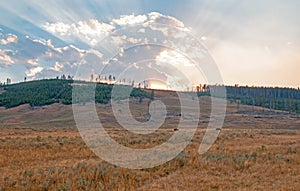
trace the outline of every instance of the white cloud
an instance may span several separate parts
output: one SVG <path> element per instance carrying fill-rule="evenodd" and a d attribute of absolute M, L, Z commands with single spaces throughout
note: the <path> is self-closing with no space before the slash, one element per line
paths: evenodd
<path fill-rule="evenodd" d="M 8 34 L 6 38 L 7 39 L 1 39 L 0 42 L 1 45 L 5 45 L 13 43 L 17 43 L 18 41 L 18 37 L 17 36 L 12 34 Z"/>
<path fill-rule="evenodd" d="M 171 36 L 177 38 L 181 38 L 185 33 L 190 31 L 191 30 L 186 27 L 185 27 L 184 23 L 173 17 L 164 15 L 160 13 L 156 12 L 152 12 L 148 14 L 149 19 L 147 20 L 149 21 L 144 24 L 144 27 L 149 27 L 153 30 L 155 31 L 159 31 L 163 33 L 163 35 L 168 37 Z M 184 33 L 179 33 L 179 32 L 183 32 Z"/>
<path fill-rule="evenodd" d="M 82 59 L 86 52 L 85 50 L 82 50 L 73 45 L 68 46 L 56 48 L 55 48 L 46 53 L 47 57 L 46 58 L 51 61 L 59 62 L 64 63 L 66 62 L 71 63 L 79 62 Z"/>
<path fill-rule="evenodd" d="M 98 20 L 92 19 L 91 20 L 83 21 L 78 22 L 76 27 L 73 27 L 74 31 L 75 31 L 75 35 L 77 34 L 80 36 L 78 37 L 87 41 L 89 45 L 94 46 L 96 45 L 106 36 L 114 29 L 114 27 L 110 25 L 105 23 L 100 23 Z"/>
<path fill-rule="evenodd" d="M 99 35 L 103 34 L 108 33 L 114 29 L 114 27 L 110 25 L 105 23 L 100 23 L 98 20 L 94 19 L 90 19 L 92 20 L 82 21 L 78 22 L 78 23 L 77 27 L 79 31 L 78 32 L 85 35 Z"/>
<path fill-rule="evenodd" d="M 93 19 L 89 19 L 91 20 L 82 21 L 76 22 L 78 23 L 68 24 L 60 22 L 54 23 L 47 23 L 44 25 L 42 27 L 51 33 L 67 39 L 68 40 L 72 40 L 72 38 L 77 38 L 88 44 L 92 46 L 94 46 L 97 44 L 115 28 L 115 27 L 109 24 L 102 22 L 97 21 L 99 20 Z"/>
<path fill-rule="evenodd" d="M 43 71 L 43 67 L 39 66 L 34 68 L 33 68 L 25 72 L 26 76 L 32 78 L 36 77 L 35 76 Z"/>
<path fill-rule="evenodd" d="M 145 15 L 139 15 L 135 16 L 134 14 L 130 15 L 123 15 L 118 19 L 113 19 L 111 23 L 114 24 L 120 25 L 121 26 L 132 25 L 139 24 L 143 23 L 147 21 L 147 16 Z"/>
<path fill-rule="evenodd" d="M 12 51 L 8 50 L 1 50 L 0 48 L 0 67 L 3 66 L 1 67 L 6 66 L 8 66 L 14 63 L 14 60 L 8 55 L 6 55 Z"/>
<path fill-rule="evenodd" d="M 37 66 L 38 64 L 38 59 L 30 59 L 26 62 L 30 65 L 33 66 Z"/>
<path fill-rule="evenodd" d="M 118 59 L 117 58 L 114 58 L 110 59 L 110 62 L 118 62 Z"/>
<path fill-rule="evenodd" d="M 63 67 L 64 67 L 63 63 L 56 62 L 54 68 L 52 69 L 58 72 L 60 72 Z"/>
<path fill-rule="evenodd" d="M 148 14 L 150 22 L 153 23 L 167 25 L 174 27 L 176 27 L 183 28 L 183 29 L 188 31 L 188 30 L 185 26 L 183 22 L 173 17 L 164 15 L 160 13 L 156 12 L 152 12 Z"/>
<path fill-rule="evenodd" d="M 71 29 L 71 25 L 63 23 L 64 22 L 59 22 L 55 23 L 46 23 L 43 27 L 48 31 L 55 34 L 59 34 L 60 36 L 64 36 L 69 35 L 70 29 Z"/>
<path fill-rule="evenodd" d="M 199 83 L 200 81 L 204 81 L 204 77 L 201 72 L 197 67 L 189 58 L 177 51 L 173 50 L 162 50 L 156 57 L 156 63 L 155 63 L 159 68 L 160 71 L 164 71 L 165 75 L 169 77 L 167 77 L 168 84 L 176 83 L 181 89 L 183 86 L 188 85 Z M 172 86 L 170 87 L 174 88 L 177 86 Z M 156 66 L 151 66 L 154 67 Z"/>
<path fill-rule="evenodd" d="M 93 54 L 99 58 L 103 58 L 103 54 L 96 50 L 89 50 L 88 52 L 91 54 Z"/>
<path fill-rule="evenodd" d="M 64 23 L 60 22 L 54 23 L 47 23 L 43 25 L 44 29 L 64 40 L 75 43 L 81 40 L 94 48 L 96 48 L 99 43 L 106 35 L 111 34 L 110 39 L 107 39 L 107 43 L 112 45 L 112 49 L 116 47 L 121 49 L 119 56 L 124 56 L 124 52 L 122 48 L 127 48 L 140 43 L 162 43 L 166 41 L 171 47 L 170 43 L 182 43 L 187 38 L 183 35 L 186 30 L 182 22 L 173 17 L 165 16 L 159 13 L 151 13 L 148 15 L 124 15 L 117 19 L 112 20 L 109 24 L 101 22 L 95 19 L 86 20 L 73 23 Z M 101 53 L 97 51 L 91 51 L 83 50 L 74 45 L 70 45 L 63 47 L 58 47 L 52 44 L 51 40 L 37 39 L 28 36 L 24 38 L 20 37 L 19 43 L 14 45 L 14 54 L 5 54 L 0 58 L 10 64 L 15 63 L 23 64 L 27 69 L 26 74 L 28 78 L 47 77 L 51 77 L 48 75 L 53 75 L 66 74 L 75 75 L 78 65 L 83 60 L 87 61 L 86 69 L 95 67 L 95 72 L 98 67 L 104 67 L 106 57 Z M 171 63 L 176 68 L 182 69 L 184 72 L 191 70 L 193 65 L 186 57 L 175 51 L 166 50 L 160 53 L 157 58 L 161 62 Z M 121 71 L 128 60 L 125 60 L 123 64 L 113 69 L 113 71 Z M 127 26 L 128 30 L 114 30 L 121 26 Z M 87 69 L 86 74 L 90 75 L 91 70 Z M 181 41 L 176 40 L 176 35 L 181 40 Z M 156 30 L 162 32 L 154 32 L 150 30 Z M 120 60 L 115 60 L 115 62 L 123 62 Z M 82 77 L 85 72 L 81 72 Z M 141 55 L 138 59 L 144 55 Z M 175 26 L 176 30 L 173 29 Z M 109 49 L 109 47 L 104 47 Z"/>
<path fill-rule="evenodd" d="M 183 55 L 177 52 L 178 51 L 168 50 L 164 50 L 155 58 L 158 60 L 162 62 L 169 63 L 173 65 L 179 65 L 188 67 L 189 66 L 194 66 L 194 64 L 188 59 Z"/>
<path fill-rule="evenodd" d="M 159 18 L 165 16 L 163 14 L 156 12 L 152 12 L 148 14 L 150 18 L 150 20 L 155 20 Z"/>
<path fill-rule="evenodd" d="M 143 28 L 138 29 L 137 33 L 145 33 L 148 27 L 153 30 L 162 32 L 166 36 L 172 36 L 176 38 L 180 38 L 185 35 L 179 31 L 186 32 L 190 30 L 182 24 L 184 23 L 173 17 L 167 16 L 156 12 L 152 12 L 147 15 L 133 15 L 135 14 L 128 15 L 123 15 L 116 19 L 113 19 L 109 24 L 95 19 L 81 21 L 74 23 L 64 23 L 60 22 L 54 23 L 47 23 L 42 26 L 44 29 L 66 41 L 72 41 L 80 39 L 83 42 L 93 47 L 97 47 L 103 39 L 109 35 L 114 36 L 112 43 L 118 46 L 124 45 L 128 39 L 127 40 L 122 37 L 120 38 L 118 35 L 118 30 L 114 30 L 119 27 L 117 26 L 125 27 L 125 26 L 129 27 L 137 25 L 144 26 Z M 136 42 L 136 40 L 130 38 L 128 42 L 131 43 Z"/>
<path fill-rule="evenodd" d="M 29 36 L 21 37 L 18 38 L 16 35 L 6 35 L 9 37 L 7 41 L 12 43 L 3 45 L 5 49 L 8 45 L 11 50 L 4 50 L 0 49 L 0 67 L 9 69 L 14 70 L 10 67 L 14 64 L 22 65 L 27 69 L 25 73 L 28 79 L 34 79 L 40 77 L 52 77 L 61 73 L 70 74 L 75 75 L 77 65 L 83 57 L 87 51 L 80 49 L 73 45 L 69 45 L 64 47 L 56 47 L 52 44 L 51 40 L 39 39 L 35 39 Z M 17 41 L 12 39 L 19 39 L 17 44 L 11 42 L 17 42 Z M 23 70 L 22 76 L 24 72 Z"/>
<path fill-rule="evenodd" d="M 126 38 L 128 38 L 124 35 L 120 36 L 111 36 L 111 42 L 115 45 L 119 46 L 120 47 L 124 45 L 126 41 Z"/>

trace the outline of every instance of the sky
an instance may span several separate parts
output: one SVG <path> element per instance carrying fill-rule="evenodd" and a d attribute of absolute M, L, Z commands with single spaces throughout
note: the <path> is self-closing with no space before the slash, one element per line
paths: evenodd
<path fill-rule="evenodd" d="M 214 83 L 265 86 L 277 86 L 300 87 L 300 68 L 300 1 L 296 0 L 184 0 L 125 0 L 61 0 L 41 1 L 10 0 L 0 2 L 0 82 L 4 82 L 7 78 L 11 78 L 13 82 L 23 81 L 25 76 L 29 80 L 51 78 L 65 74 L 80 78 L 89 79 L 91 74 L 98 75 L 115 75 L 119 81 L 125 78 L 131 81 L 142 81 L 146 78 L 164 82 L 168 86 L 173 89 L 177 87 L 186 88 L 199 83 Z"/>

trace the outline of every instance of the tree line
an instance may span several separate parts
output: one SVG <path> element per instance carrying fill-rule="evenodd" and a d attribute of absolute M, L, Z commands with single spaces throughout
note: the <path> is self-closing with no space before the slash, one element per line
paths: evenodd
<path fill-rule="evenodd" d="M 72 93 L 73 85 L 80 84 L 80 95 L 75 97 L 74 103 L 81 103 L 88 102 L 91 95 L 95 95 L 94 99 L 96 103 L 107 104 L 112 97 L 111 93 L 114 85 L 110 84 L 76 81 L 67 78 L 65 79 L 49 79 L 34 81 L 18 83 L 19 84 L 4 85 L 0 85 L 0 89 L 2 89 L 0 96 L 0 106 L 4 107 L 9 108 L 15 107 L 24 104 L 29 104 L 31 107 L 49 105 L 55 103 L 61 103 L 67 105 L 72 103 Z M 151 94 L 141 89 L 137 88 L 133 88 L 129 96 L 140 98 L 151 98 Z M 118 99 L 124 99 L 125 94 L 121 94 L 124 96 L 119 96 Z M 94 93 L 90 91 L 94 90 L 90 88 L 90 86 L 95 86 Z"/>
<path fill-rule="evenodd" d="M 210 95 L 212 91 L 219 91 L 220 89 L 225 87 L 226 91 L 226 99 L 230 101 L 235 103 L 262 107 L 267 108 L 273 110 L 281 110 L 296 113 L 300 113 L 300 88 L 290 88 L 268 87 L 242 86 L 236 85 L 232 86 L 210 85 L 203 85 L 202 88 L 197 89 L 198 95 L 201 96 L 206 95 Z"/>
<path fill-rule="evenodd" d="M 145 98 L 154 99 L 154 91 L 150 92 L 142 89 L 140 84 L 136 87 L 132 84 L 113 84 L 97 82 L 92 82 L 76 81 L 70 76 L 63 76 L 61 78 L 32 81 L 8 85 L 0 84 L 0 106 L 3 106 L 7 108 L 15 107 L 24 104 L 30 104 L 31 107 L 47 105 L 55 103 L 69 104 L 78 103 L 88 102 L 91 95 L 95 95 L 94 99 L 96 103 L 106 104 L 111 99 L 115 99 L 120 100 L 125 98 L 128 93 L 133 97 L 139 98 L 141 102 Z M 220 97 L 228 100 L 233 103 L 264 107 L 273 110 L 281 110 L 296 113 L 300 113 L 300 89 L 292 88 L 242 86 L 236 85 L 232 86 L 212 85 L 203 84 L 196 87 L 195 90 L 199 96 L 216 96 L 216 94 L 212 94 L 213 91 L 217 92 L 221 88 L 226 90 L 226 97 Z M 72 85 L 80 84 L 79 93 L 72 101 Z M 123 88 L 119 88 L 116 94 L 112 97 L 112 90 L 115 85 Z M 108 79 L 114 79 L 114 76 L 108 76 Z M 147 88 L 147 82 L 144 82 L 144 88 Z M 95 88 L 91 90 L 90 85 L 95 86 Z"/>

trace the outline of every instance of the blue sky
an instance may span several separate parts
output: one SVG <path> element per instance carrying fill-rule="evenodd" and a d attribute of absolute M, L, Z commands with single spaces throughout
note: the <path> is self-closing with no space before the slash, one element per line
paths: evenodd
<path fill-rule="evenodd" d="M 94 58 L 100 62 L 105 62 L 98 57 L 104 51 L 98 46 L 105 37 L 122 27 L 129 27 L 133 24 L 143 25 L 147 22 L 160 22 L 171 27 L 181 27 L 183 31 L 187 30 L 206 47 L 219 68 L 224 84 L 233 84 L 237 83 L 251 85 L 289 86 L 296 87 L 300 86 L 300 79 L 297 74 L 300 69 L 300 17 L 299 13 L 300 1 L 294 0 L 283 1 L 279 0 L 189 0 L 185 1 L 179 0 L 126 0 L 92 0 L 40 1 L 11 0 L 0 2 L 0 81 L 4 81 L 7 77 L 12 78 L 13 82 L 22 81 L 26 75 L 28 79 L 38 79 L 52 77 L 66 73 L 74 75 L 78 72 L 78 67 L 83 58 L 90 60 Z M 176 59 L 183 63 L 183 58 L 177 53 L 161 49 L 152 52 L 153 58 L 176 63 Z M 152 34 L 150 30 L 145 31 L 162 40 L 165 38 L 172 42 L 172 38 L 165 35 L 162 27 L 158 30 L 163 34 Z M 191 83 L 201 83 L 205 77 L 201 78 L 191 77 Z M 185 73 L 189 73 L 190 69 L 185 66 L 175 66 Z M 163 80 L 171 81 L 170 74 L 165 74 Z M 160 63 L 151 63 L 158 66 L 155 70 L 163 70 Z M 87 52 L 95 49 L 97 53 L 89 53 L 90 58 L 86 57 Z M 152 12 L 157 13 L 155 18 L 150 16 Z M 180 43 L 184 45 L 185 41 L 182 37 Z M 119 64 L 114 67 L 125 68 Z M 126 60 L 119 60 L 126 64 Z M 126 40 L 130 39 L 128 34 Z M 131 60 L 129 64 L 135 62 Z"/>

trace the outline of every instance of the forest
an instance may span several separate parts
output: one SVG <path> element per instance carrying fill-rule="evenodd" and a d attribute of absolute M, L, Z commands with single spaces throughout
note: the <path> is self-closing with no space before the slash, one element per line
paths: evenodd
<path fill-rule="evenodd" d="M 72 86 L 81 84 L 76 90 L 81 92 L 75 98 L 74 103 L 83 103 L 90 100 L 87 99 L 91 97 L 87 95 L 93 95 L 91 91 L 92 90 L 91 86 L 95 86 L 94 91 L 95 91 L 95 95 L 94 99 L 96 103 L 107 104 L 111 98 L 111 93 L 114 85 L 110 84 L 97 83 L 77 81 L 72 80 L 56 79 L 49 79 L 45 80 L 42 80 L 26 82 L 18 83 L 19 84 L 4 85 L 0 86 L 0 107 L 10 108 L 18 106 L 24 104 L 29 104 L 31 107 L 49 105 L 55 103 L 61 103 L 67 105 L 72 104 Z M 150 93 L 138 88 L 133 88 L 130 94 L 130 96 L 139 98 L 140 99 L 152 97 Z M 125 94 L 122 92 L 119 93 L 122 95 L 115 99 L 123 99 Z M 122 89 L 132 89 L 127 87 Z"/>
<path fill-rule="evenodd" d="M 199 96 L 208 95 L 213 91 L 217 91 L 221 88 L 225 87 L 226 91 L 226 99 L 233 103 L 248 105 L 253 106 L 257 106 L 267 108 L 271 110 L 278 110 L 287 111 L 291 113 L 300 113 L 300 89 L 292 88 L 269 87 L 241 86 L 237 85 L 231 86 L 209 85 L 198 86 L 200 87 L 197 90 Z"/>
<path fill-rule="evenodd" d="M 0 85 L 0 107 L 11 108 L 24 104 L 28 104 L 32 107 L 37 106 L 42 106 L 57 103 L 61 103 L 67 105 L 72 104 L 72 99 L 73 98 L 73 103 L 82 103 L 94 100 L 96 103 L 107 104 L 111 98 L 118 100 L 124 99 L 128 95 L 137 98 L 141 101 L 145 98 L 153 99 L 154 93 L 140 87 L 134 88 L 128 85 L 117 85 L 122 88 L 115 88 L 117 89 L 114 95 L 112 97 L 113 84 L 77 81 L 68 78 L 66 79 L 52 79 L 40 80 L 8 85 Z M 225 87 L 226 91 L 226 99 L 233 103 L 240 104 L 263 107 L 272 110 L 278 110 L 287 111 L 291 113 L 300 113 L 300 90 L 295 88 L 264 87 L 246 86 L 241 86 L 237 85 L 233 86 L 208 85 L 204 84 L 197 87 L 195 90 L 199 96 L 205 96 L 216 95 L 211 93 L 213 91 L 217 91 Z M 76 85 L 76 90 L 81 92 L 74 97 L 72 96 L 72 88 Z M 94 95 L 92 91 L 95 91 L 95 97 L 91 97 L 90 95 Z M 90 87 L 94 85 L 94 89 Z"/>

